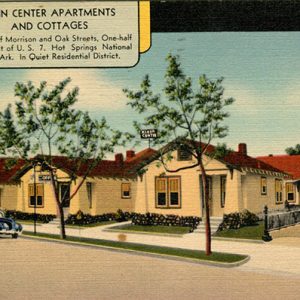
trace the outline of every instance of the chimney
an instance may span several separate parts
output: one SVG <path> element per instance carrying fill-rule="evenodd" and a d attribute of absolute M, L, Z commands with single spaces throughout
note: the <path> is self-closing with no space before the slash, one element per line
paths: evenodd
<path fill-rule="evenodd" d="M 126 151 L 126 160 L 132 159 L 135 155 L 135 151 L 131 150 L 127 150 L 129 151 Z"/>
<path fill-rule="evenodd" d="M 247 154 L 247 147 L 246 143 L 240 143 L 238 146 L 238 152 L 241 154 L 246 156 Z"/>
<path fill-rule="evenodd" d="M 120 165 L 122 164 L 124 160 L 123 155 L 122 153 L 119 153 L 115 155 L 115 162 Z"/>

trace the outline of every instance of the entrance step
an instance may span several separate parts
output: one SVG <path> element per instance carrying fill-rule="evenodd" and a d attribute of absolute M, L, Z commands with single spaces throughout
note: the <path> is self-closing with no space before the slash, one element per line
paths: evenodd
<path fill-rule="evenodd" d="M 213 234 L 217 231 L 220 224 L 222 223 L 223 219 L 222 217 L 211 217 L 210 220 L 211 230 L 211 234 Z M 193 232 L 198 233 L 205 233 L 205 220 L 202 220 L 202 221 L 195 231 Z"/>

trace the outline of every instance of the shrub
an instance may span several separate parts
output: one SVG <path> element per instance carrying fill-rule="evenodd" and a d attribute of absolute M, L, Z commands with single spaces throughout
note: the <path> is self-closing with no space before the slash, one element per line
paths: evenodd
<path fill-rule="evenodd" d="M 6 213 L 6 217 L 21 220 L 26 220 L 33 221 L 34 219 L 34 213 L 28 213 L 17 211 L 11 210 L 7 210 Z M 37 221 L 39 221 L 43 223 L 48 223 L 54 219 L 55 217 L 56 219 L 56 215 L 48 214 L 38 214 L 37 212 L 36 217 Z"/>
<path fill-rule="evenodd" d="M 70 214 L 65 222 L 65 224 L 79 225 L 84 225 L 98 223 L 115 220 L 119 222 L 126 221 L 132 218 L 133 213 L 125 212 L 119 209 L 116 213 L 108 213 L 100 215 L 93 216 L 89 214 L 85 214 L 80 210 L 75 214 Z"/>
<path fill-rule="evenodd" d="M 241 227 L 257 225 L 258 221 L 259 221 L 259 217 L 253 213 L 247 210 L 245 210 L 241 212 L 232 213 L 228 214 L 224 214 L 222 223 L 219 226 L 218 231 L 221 231 L 227 229 L 238 229 Z"/>
<path fill-rule="evenodd" d="M 183 216 L 173 215 L 165 215 L 153 213 L 139 214 L 135 213 L 137 214 L 134 214 L 132 219 L 132 223 L 136 225 L 141 225 L 148 226 L 152 225 L 179 226 L 190 227 L 194 229 L 198 226 L 201 220 L 199 217 L 191 216 L 186 216 L 188 217 Z"/>

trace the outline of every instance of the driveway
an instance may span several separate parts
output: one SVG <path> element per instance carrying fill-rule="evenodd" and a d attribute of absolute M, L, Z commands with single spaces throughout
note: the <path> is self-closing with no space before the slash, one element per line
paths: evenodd
<path fill-rule="evenodd" d="M 92 299 L 147 299 L 242 299 L 299 299 L 300 285 L 299 278 L 287 278 L 276 273 L 272 274 L 262 274 L 252 271 L 245 272 L 239 269 L 232 269 L 204 266 L 190 263 L 112 252 L 106 250 L 98 249 L 25 239 L 14 240 L 0 238 L 1 262 L 0 299 Z"/>

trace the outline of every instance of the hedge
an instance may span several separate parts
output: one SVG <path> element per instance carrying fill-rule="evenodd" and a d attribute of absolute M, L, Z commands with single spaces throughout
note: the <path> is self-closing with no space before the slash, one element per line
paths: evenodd
<path fill-rule="evenodd" d="M 153 213 L 139 214 L 135 213 L 132 219 L 132 223 L 136 225 L 154 225 L 177 226 L 190 227 L 194 229 L 198 226 L 201 220 L 201 218 L 193 216 L 189 216 L 167 215 Z"/>
<path fill-rule="evenodd" d="M 9 210 L 8 209 L 5 213 L 6 217 L 21 220 L 28 220 L 33 221 L 34 219 L 35 214 L 33 213 L 27 213 L 19 211 Z M 48 223 L 54 219 L 55 217 L 56 219 L 56 215 L 48 214 L 38 214 L 37 212 L 36 216 L 36 220 L 41 222 L 44 223 Z"/>
<path fill-rule="evenodd" d="M 228 229 L 238 229 L 242 227 L 249 226 L 257 225 L 259 220 L 259 217 L 253 213 L 247 210 L 243 210 L 245 211 L 226 214 L 224 214 L 222 223 L 218 226 L 218 231 L 222 231 Z"/>
<path fill-rule="evenodd" d="M 125 212 L 121 211 L 123 210 L 118 210 L 117 213 L 108 213 L 100 215 L 93 216 L 89 214 L 85 214 L 81 211 L 80 210 L 75 214 L 70 214 L 65 222 L 65 224 L 79 225 L 85 225 L 89 224 L 105 222 L 106 221 L 110 221 L 114 220 L 120 222 L 130 220 L 132 217 L 133 213 Z"/>
<path fill-rule="evenodd" d="M 121 211 L 123 210 L 119 210 L 115 213 L 108 213 L 100 215 L 93 216 L 89 214 L 85 214 L 81 211 L 78 211 L 77 214 L 70 214 L 65 222 L 66 224 L 79 225 L 84 225 L 96 223 L 100 223 L 106 221 L 114 221 L 121 222 L 131 220 L 133 224 L 138 225 L 152 225 L 179 226 L 183 226 L 190 227 L 194 229 L 197 227 L 201 220 L 199 217 L 190 216 L 186 217 L 175 215 L 166 215 L 151 213 L 142 214 L 131 212 L 133 213 Z"/>

